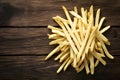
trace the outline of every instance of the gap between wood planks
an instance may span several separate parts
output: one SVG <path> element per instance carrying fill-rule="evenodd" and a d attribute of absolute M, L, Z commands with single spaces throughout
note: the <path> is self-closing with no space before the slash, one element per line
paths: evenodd
<path fill-rule="evenodd" d="M 46 55 L 56 46 L 50 46 L 48 45 L 50 40 L 48 40 L 47 34 L 50 33 L 50 29 L 49 31 L 46 27 L 42 26 L 44 27 L 36 28 L 23 28 L 19 27 L 9 28 L 10 27 L 4 28 L 0 28 L 0 55 L 3 56 L 8 56 L 6 55 L 13 56 L 39 56 Z M 119 48 L 120 42 L 119 43 L 120 39 L 120 28 L 116 26 L 115 27 L 111 27 L 111 29 L 106 32 L 105 35 L 111 42 L 111 46 L 107 46 L 109 50 L 109 52 L 113 55 L 120 55 L 119 52 L 120 54 L 120 46 Z"/>

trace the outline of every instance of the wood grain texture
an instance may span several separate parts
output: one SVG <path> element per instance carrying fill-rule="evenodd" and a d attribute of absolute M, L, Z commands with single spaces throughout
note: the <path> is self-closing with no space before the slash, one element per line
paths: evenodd
<path fill-rule="evenodd" d="M 49 46 L 49 41 L 51 40 L 48 40 L 47 34 L 51 31 L 46 28 L 1 28 L 0 31 L 0 55 L 26 55 L 24 54 L 28 55 L 26 54 L 30 55 L 28 54 L 34 55 L 38 55 L 43 54 L 41 55 L 47 54 L 56 46 Z M 120 39 L 120 28 L 113 27 L 105 33 L 106 37 L 108 37 L 108 38 L 111 42 L 111 46 L 108 46 L 110 53 L 114 55 L 120 55 L 119 52 L 120 54 L 120 46 L 119 48 L 120 42 L 119 43 Z"/>
<path fill-rule="evenodd" d="M 77 74 L 71 67 L 68 67 L 68 70 L 65 72 L 61 72 L 60 74 L 56 74 L 56 72 L 57 68 L 61 65 L 57 63 L 59 62 L 54 62 L 53 60 L 45 61 L 44 60 L 45 56 L 12 56 L 14 57 L 8 56 L 0 56 L 0 80 L 49 80 L 47 79 L 56 80 L 119 80 L 120 78 L 119 73 L 120 75 L 120 68 L 119 70 L 120 65 L 119 60 L 120 62 L 120 58 L 119 56 L 115 56 L 115 58 L 116 59 L 112 60 L 107 59 L 107 64 L 108 62 L 107 66 L 104 66 L 100 64 L 95 70 L 95 74 L 94 76 L 88 75 L 87 76 L 84 69 L 82 72 L 81 72 Z"/>
<path fill-rule="evenodd" d="M 63 17 L 65 17 L 61 8 L 61 6 L 65 5 L 69 10 L 73 9 L 73 6 L 77 6 L 80 10 L 80 7 L 84 7 L 87 8 L 91 6 L 89 5 L 94 5 L 95 7 L 95 12 L 96 10 L 96 9 L 101 8 L 102 13 L 102 17 L 103 16 L 107 17 L 107 19 L 104 25 L 108 25 L 107 24 L 114 26 L 119 26 L 120 20 L 120 5 L 120 0 L 103 0 L 105 1 L 97 0 L 65 0 L 0 0 L 0 15 L 1 13 L 0 20 L 0 25 L 18 26 L 47 26 L 49 24 L 57 26 L 57 25 L 52 19 L 53 16 L 59 15 Z"/>

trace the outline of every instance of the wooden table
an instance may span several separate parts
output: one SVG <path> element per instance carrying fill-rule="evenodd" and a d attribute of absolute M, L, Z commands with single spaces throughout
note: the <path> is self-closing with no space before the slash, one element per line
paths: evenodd
<path fill-rule="evenodd" d="M 0 80 L 120 80 L 120 0 L 103 0 L 105 1 L 99 0 L 0 0 L 0 26 L 1 24 L 0 31 Z M 56 26 L 58 26 L 52 19 L 53 16 L 59 15 L 63 17 L 65 17 L 61 8 L 62 5 L 64 5 L 70 10 L 76 5 L 79 9 L 82 7 L 89 8 L 91 4 L 93 4 L 96 12 L 96 9 L 101 8 L 102 13 L 101 15 L 106 17 L 107 18 L 104 24 L 104 26 L 109 25 L 111 25 L 111 29 L 107 32 L 105 34 L 110 40 L 112 45 L 108 47 L 109 51 L 115 57 L 114 61 L 107 58 L 104 59 L 108 62 L 107 66 L 104 66 L 100 64 L 95 70 L 95 74 L 93 76 L 89 75 L 86 75 L 85 70 L 79 73 L 76 73 L 70 66 L 66 72 L 61 72 L 60 74 L 56 74 L 56 70 L 61 65 L 57 62 L 54 62 L 53 58 L 47 61 L 44 61 L 45 56 L 54 48 L 54 46 L 50 46 L 48 45 L 49 41 L 47 37 L 47 34 L 51 32 L 47 29 L 47 25 L 50 24 Z"/>

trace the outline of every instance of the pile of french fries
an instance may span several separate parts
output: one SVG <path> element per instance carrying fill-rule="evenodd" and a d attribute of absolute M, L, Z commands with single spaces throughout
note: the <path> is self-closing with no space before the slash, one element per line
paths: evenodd
<path fill-rule="evenodd" d="M 106 45 L 110 45 L 110 44 L 109 40 L 102 34 L 110 28 L 110 26 L 107 26 L 102 29 L 101 28 L 102 25 L 105 19 L 105 17 L 102 17 L 100 20 L 100 9 L 97 10 L 96 14 L 95 16 L 94 14 L 93 6 L 91 6 L 89 10 L 87 10 L 83 8 L 81 8 L 81 15 L 78 14 L 78 10 L 77 7 L 74 7 L 74 9 L 75 10 L 67 12 L 69 11 L 63 5 L 63 10 L 67 18 L 68 19 L 63 18 L 59 16 L 53 17 L 53 18 L 57 23 L 60 27 L 60 28 L 49 25 L 48 26 L 49 30 L 50 28 L 52 32 L 52 34 L 48 34 L 50 40 L 51 39 L 53 40 L 48 44 L 51 45 L 57 45 L 57 47 L 51 51 L 45 59 L 46 60 L 48 59 L 55 54 L 57 54 L 58 55 L 54 58 L 55 62 L 58 59 L 61 64 L 61 65 L 57 71 L 58 74 L 61 70 L 63 70 L 65 71 L 70 65 L 78 72 L 82 71 L 85 68 L 87 74 L 94 74 L 94 70 L 97 65 L 98 67 L 99 62 L 100 62 L 104 65 L 106 65 L 106 61 L 102 58 L 106 56 L 111 59 L 115 59 L 114 58 L 108 51 L 106 47 Z M 72 19 L 71 17 L 72 15 Z M 94 19 L 94 15 L 95 17 Z"/>

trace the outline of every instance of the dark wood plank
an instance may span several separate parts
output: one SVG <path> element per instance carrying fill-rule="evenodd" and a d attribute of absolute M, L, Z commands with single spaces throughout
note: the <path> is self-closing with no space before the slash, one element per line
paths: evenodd
<path fill-rule="evenodd" d="M 108 62 L 107 66 L 104 66 L 100 64 L 95 70 L 95 72 L 94 76 L 88 75 L 87 76 L 84 69 L 82 72 L 78 73 L 74 72 L 76 71 L 70 67 L 67 68 L 69 69 L 65 72 L 61 72 L 60 74 L 56 74 L 56 71 L 60 65 L 58 62 L 54 62 L 53 60 L 45 61 L 44 60 L 45 56 L 0 56 L 0 80 L 49 80 L 47 79 L 56 80 L 120 80 L 120 75 L 119 77 L 120 71 L 120 56 L 115 56 L 115 58 L 116 59 L 112 60 L 107 59 L 107 64 Z"/>
<path fill-rule="evenodd" d="M 54 21 L 53 23 L 52 17 L 58 15 L 65 17 L 61 8 L 62 5 L 64 5 L 70 10 L 75 6 L 79 7 L 79 10 L 81 6 L 82 7 L 88 8 L 89 6 L 93 4 L 95 7 L 95 12 L 96 10 L 96 9 L 101 8 L 102 10 L 102 16 L 106 16 L 107 18 L 105 25 L 109 24 L 113 26 L 119 26 L 120 20 L 120 5 L 120 0 L 115 0 L 117 1 L 111 0 L 103 0 L 105 1 L 97 0 L 80 0 L 82 1 L 76 0 L 0 0 L 0 25 L 20 26 L 45 26 L 49 24 L 53 25 L 57 25 Z"/>
<path fill-rule="evenodd" d="M 1 28 L 0 31 L 0 53 L 4 55 L 5 54 L 48 54 L 46 53 L 50 52 L 51 48 L 52 47 L 47 45 L 50 44 L 47 42 L 49 42 L 47 38 L 47 34 L 49 33 L 49 30 L 45 28 L 6 28 L 8 29 L 4 28 Z"/>
<path fill-rule="evenodd" d="M 47 35 L 51 31 L 46 28 L 1 28 L 0 31 L 0 55 L 20 55 L 27 54 L 25 55 L 29 54 L 34 55 L 44 54 L 48 54 L 55 46 L 49 46 L 48 43 L 49 45 L 49 41 Z M 120 39 L 120 28 L 112 27 L 109 31 L 105 33 L 106 37 L 108 37 L 109 38 L 111 42 L 111 46 L 108 47 L 111 54 L 116 55 L 120 55 L 119 52 L 120 54 L 120 46 L 119 48 L 120 42 L 119 43 Z"/>

